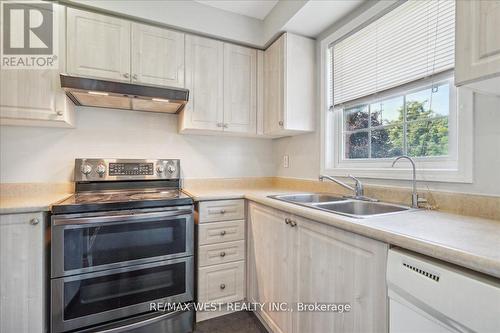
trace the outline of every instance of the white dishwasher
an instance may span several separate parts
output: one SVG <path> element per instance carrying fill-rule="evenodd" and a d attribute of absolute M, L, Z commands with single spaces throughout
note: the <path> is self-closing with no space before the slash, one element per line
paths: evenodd
<path fill-rule="evenodd" d="M 389 303 L 389 333 L 475 332 L 481 332 L 496 333 L 500 332 L 500 280 L 420 255 L 401 249 L 395 248 L 389 250 L 387 269 L 387 276 Z"/>

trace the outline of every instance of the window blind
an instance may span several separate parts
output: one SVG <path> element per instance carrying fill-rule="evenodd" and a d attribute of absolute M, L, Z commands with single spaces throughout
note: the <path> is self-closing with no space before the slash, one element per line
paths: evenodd
<path fill-rule="evenodd" d="M 448 70 L 454 67 L 455 0 L 409 0 L 389 12 L 353 34 L 330 46 L 329 54 L 332 56 L 333 78 L 330 101 L 336 105 L 364 97 Z"/>

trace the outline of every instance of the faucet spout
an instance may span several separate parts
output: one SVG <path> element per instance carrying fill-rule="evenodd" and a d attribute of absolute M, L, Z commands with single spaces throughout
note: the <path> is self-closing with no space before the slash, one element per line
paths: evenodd
<path fill-rule="evenodd" d="M 414 160 L 410 157 L 406 155 L 404 155 L 397 157 L 392 163 L 392 168 L 399 160 L 404 159 L 406 159 L 411 163 L 412 167 L 412 208 L 418 208 L 418 198 L 416 182 L 416 168 Z"/>

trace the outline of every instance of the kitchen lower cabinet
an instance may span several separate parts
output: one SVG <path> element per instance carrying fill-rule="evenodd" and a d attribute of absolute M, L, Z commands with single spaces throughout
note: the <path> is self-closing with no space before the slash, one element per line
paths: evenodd
<path fill-rule="evenodd" d="M 247 260 L 248 302 L 265 303 L 265 307 L 257 313 L 274 333 L 292 333 L 292 313 L 287 311 L 278 311 L 272 308 L 271 304 L 282 303 L 286 306 L 291 306 L 294 299 L 295 278 L 297 274 L 295 262 L 297 229 L 293 229 L 285 222 L 288 214 L 256 204 L 250 202 L 248 218 L 248 256 Z"/>
<path fill-rule="evenodd" d="M 387 332 L 387 292 L 385 280 L 386 259 L 388 248 L 387 244 L 330 226 L 286 213 L 278 210 L 250 202 L 248 212 L 248 243 L 247 266 L 248 300 L 252 302 L 285 302 L 293 311 L 266 310 L 256 312 L 272 331 L 281 333 L 322 332 Z M 336 304 L 349 305 L 351 309 L 342 313 L 331 311 L 300 311 L 299 305 Z"/>
<path fill-rule="evenodd" d="M 227 304 L 244 301 L 246 290 L 245 273 L 246 269 L 245 236 L 245 203 L 243 199 L 231 200 L 200 201 L 197 205 L 196 221 L 197 225 L 197 302 L 207 304 L 220 304 L 216 311 L 196 311 L 196 321 L 198 322 L 230 313 L 232 309 L 228 308 Z"/>
<path fill-rule="evenodd" d="M 36 213 L 29 213 L 0 215 L 0 333 L 42 333 L 47 331 L 46 316 L 46 292 L 48 288 L 45 253 L 47 253 L 45 236 L 46 218 L 45 213 L 40 212 Z"/>
<path fill-rule="evenodd" d="M 297 277 L 295 302 L 310 304 L 319 303 L 331 304 L 345 303 L 350 305 L 351 311 L 342 313 L 309 311 L 299 312 L 294 315 L 294 332 L 387 332 L 388 328 L 387 313 L 387 295 L 385 273 L 388 246 L 387 244 L 320 223 L 297 217 L 292 218 L 297 224 Z"/>

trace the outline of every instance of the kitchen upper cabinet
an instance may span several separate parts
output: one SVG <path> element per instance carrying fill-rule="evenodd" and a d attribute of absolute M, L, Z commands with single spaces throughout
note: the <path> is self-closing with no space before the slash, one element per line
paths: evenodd
<path fill-rule="evenodd" d="M 118 81 L 129 82 L 131 77 L 131 22 L 121 19 L 71 8 L 67 8 L 67 72 L 72 75 L 78 75 Z"/>
<path fill-rule="evenodd" d="M 500 34 L 498 28 L 500 24 L 500 1 L 479 0 L 475 1 L 456 1 L 456 54 L 455 81 L 456 85 L 466 85 L 477 91 L 500 95 Z"/>
<path fill-rule="evenodd" d="M 76 75 L 116 81 L 139 83 L 164 86 L 184 87 L 184 34 L 179 32 L 136 23 L 121 19 L 71 8 L 68 8 L 67 30 L 68 38 L 68 46 L 67 51 L 68 59 L 67 72 L 72 75 Z"/>
<path fill-rule="evenodd" d="M 285 33 L 268 48 L 264 53 L 264 134 L 274 137 L 278 137 L 294 135 L 315 130 L 314 120 L 316 92 L 315 87 L 315 42 L 311 39 L 289 33 Z"/>
<path fill-rule="evenodd" d="M 42 333 L 47 331 L 46 314 L 47 309 L 45 296 L 48 286 L 45 266 L 46 241 L 44 237 L 46 222 L 44 213 L 30 213 L 26 214 L 18 214 L 0 215 L 0 329 L 0 333 Z"/>
<path fill-rule="evenodd" d="M 298 278 L 296 294 L 296 302 L 305 303 L 349 303 L 352 309 L 348 312 L 341 313 L 305 311 L 296 313 L 294 317 L 294 332 L 388 332 L 387 319 L 387 295 L 385 273 L 388 245 L 384 243 L 323 224 L 294 216 L 293 220 L 297 223 L 297 273 Z"/>
<path fill-rule="evenodd" d="M 132 26 L 132 81 L 148 84 L 177 87 L 184 88 L 184 34 L 182 33 L 168 30 L 146 25 L 133 23 Z"/>
<path fill-rule="evenodd" d="M 188 35 L 186 39 L 186 88 L 190 90 L 190 100 L 186 107 L 181 114 L 179 127 L 181 132 L 205 133 L 207 134 L 217 132 L 236 133 L 246 135 L 256 135 L 257 117 L 257 50 L 205 38 Z"/>
<path fill-rule="evenodd" d="M 59 26 L 57 45 L 58 67 L 53 69 L 0 69 L 0 125 L 13 125 L 59 127 L 72 127 L 74 123 L 74 105 L 66 96 L 60 87 L 59 74 L 65 67 L 65 14 L 64 7 L 53 3 L 55 26 Z"/>
<path fill-rule="evenodd" d="M 257 110 L 257 98 L 256 94 L 257 88 L 257 50 L 226 43 L 224 45 L 224 127 L 224 131 L 256 134 Z"/>
<path fill-rule="evenodd" d="M 256 311 L 274 332 L 287 333 L 292 333 L 292 313 L 288 311 L 280 311 L 270 308 L 270 303 L 286 303 L 286 306 L 291 306 L 294 300 L 297 271 L 295 263 L 296 249 L 296 230 L 286 223 L 288 215 L 282 212 L 249 202 L 248 217 L 248 231 L 247 235 L 248 249 L 247 261 L 248 301 L 252 302 L 267 303 L 262 311 Z"/>
<path fill-rule="evenodd" d="M 185 70 L 186 78 L 186 87 L 190 92 L 190 99 L 180 116 L 180 131 L 191 129 L 218 131 L 223 131 L 223 108 L 224 88 L 223 84 L 224 78 L 224 48 L 222 42 L 206 38 L 188 35 L 186 37 L 186 66 Z"/>
<path fill-rule="evenodd" d="M 351 305 L 351 310 L 345 313 L 309 311 L 270 311 L 266 309 L 258 313 L 273 332 L 299 333 L 304 332 L 387 332 L 387 292 L 385 274 L 388 245 L 384 243 L 330 226 L 286 213 L 251 202 L 248 209 L 248 227 L 247 240 L 248 244 L 247 265 L 248 301 L 253 302 L 286 302 L 288 306 L 293 308 L 296 304 L 315 303 L 337 304 L 344 303 Z"/>

